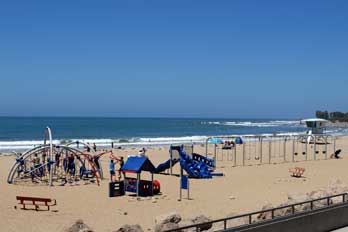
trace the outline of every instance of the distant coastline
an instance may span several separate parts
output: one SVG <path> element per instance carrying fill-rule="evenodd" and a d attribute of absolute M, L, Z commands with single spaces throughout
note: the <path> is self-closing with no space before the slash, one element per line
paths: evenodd
<path fill-rule="evenodd" d="M 319 118 L 329 120 L 332 124 L 333 122 L 333 126 L 337 126 L 341 127 L 341 124 L 344 128 L 345 127 L 348 125 L 348 113 L 341 112 L 335 111 L 337 112 L 320 111 L 316 111 L 316 117 Z"/>

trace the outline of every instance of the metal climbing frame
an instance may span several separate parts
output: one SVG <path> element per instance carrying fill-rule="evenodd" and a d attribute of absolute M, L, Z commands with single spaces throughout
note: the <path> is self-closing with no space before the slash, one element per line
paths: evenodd
<path fill-rule="evenodd" d="M 67 183 L 67 176 L 72 181 L 88 180 L 95 182 L 99 185 L 99 178 L 101 178 L 101 170 L 97 170 L 93 161 L 93 156 L 85 153 L 68 145 L 54 145 L 52 142 L 52 134 L 50 128 L 45 128 L 45 135 L 44 144 L 36 147 L 25 152 L 20 156 L 17 156 L 15 162 L 10 170 L 7 180 L 10 184 L 15 183 L 17 184 L 29 182 L 33 184 L 44 184 L 52 186 L 62 181 L 66 183 L 60 183 L 61 185 Z M 69 155 L 73 161 L 73 165 L 68 168 L 68 159 Z"/>

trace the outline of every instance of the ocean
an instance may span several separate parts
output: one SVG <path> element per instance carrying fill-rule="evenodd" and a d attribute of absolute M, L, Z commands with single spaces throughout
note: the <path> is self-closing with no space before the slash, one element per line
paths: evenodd
<path fill-rule="evenodd" d="M 22 151 L 43 143 L 45 127 L 49 126 L 52 130 L 54 143 L 58 144 L 78 140 L 85 142 L 94 143 L 99 147 L 110 147 L 112 142 L 117 146 L 140 146 L 163 145 L 178 143 L 203 143 L 208 136 L 225 135 L 271 134 L 278 133 L 301 133 L 306 130 L 305 126 L 297 119 L 216 119 L 182 118 L 120 118 L 66 117 L 0 117 L 0 152 Z M 333 128 L 329 128 L 328 132 L 338 134 L 348 134 L 347 129 Z"/>

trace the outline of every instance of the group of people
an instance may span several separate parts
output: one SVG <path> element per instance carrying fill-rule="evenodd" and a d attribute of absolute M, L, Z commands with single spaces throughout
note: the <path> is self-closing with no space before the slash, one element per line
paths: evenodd
<path fill-rule="evenodd" d="M 118 162 L 119 166 L 118 171 L 118 181 L 120 181 L 123 174 L 123 176 L 124 176 L 123 172 L 121 170 L 124 164 L 124 158 L 122 157 L 118 158 L 114 156 L 110 156 L 109 171 L 110 169 L 110 180 L 111 182 L 115 182 L 116 171 L 115 166 Z M 145 148 L 141 148 L 138 153 L 138 156 L 142 157 L 146 157 L 145 152 L 146 154 L 146 150 Z"/>
<path fill-rule="evenodd" d="M 85 146 L 86 151 L 89 152 L 91 151 L 91 148 L 89 143 L 87 143 L 87 146 Z M 97 147 L 95 143 L 93 143 L 93 149 L 95 153 L 97 151 Z"/>
<path fill-rule="evenodd" d="M 119 164 L 118 173 L 118 179 L 120 182 L 123 173 L 122 172 L 121 170 L 124 164 L 124 160 L 123 157 L 117 158 L 119 157 L 111 156 L 110 157 L 109 169 L 110 171 L 110 180 L 111 182 L 115 182 L 116 171 L 115 170 L 115 164 L 117 163 Z"/>

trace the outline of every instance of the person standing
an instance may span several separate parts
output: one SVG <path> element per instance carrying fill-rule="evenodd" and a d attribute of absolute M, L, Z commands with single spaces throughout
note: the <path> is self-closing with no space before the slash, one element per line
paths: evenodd
<path fill-rule="evenodd" d="M 109 167 L 110 173 L 110 181 L 113 182 L 114 182 L 115 172 L 115 164 L 113 159 L 110 159 Z"/>
<path fill-rule="evenodd" d="M 119 162 L 119 167 L 120 165 L 118 172 L 118 176 L 119 182 L 121 180 L 122 174 L 123 172 L 121 170 L 124 165 L 124 158 L 122 157 L 120 157 Z"/>
<path fill-rule="evenodd" d="M 97 147 L 95 143 L 94 142 L 93 147 L 94 151 L 96 152 L 97 151 Z"/>
<path fill-rule="evenodd" d="M 87 143 L 86 150 L 88 152 L 90 152 L 91 148 L 90 150 L 90 145 L 91 144 Z"/>
<path fill-rule="evenodd" d="M 145 154 L 146 150 L 147 149 L 143 148 L 139 150 L 138 155 L 138 156 L 145 157 Z"/>

